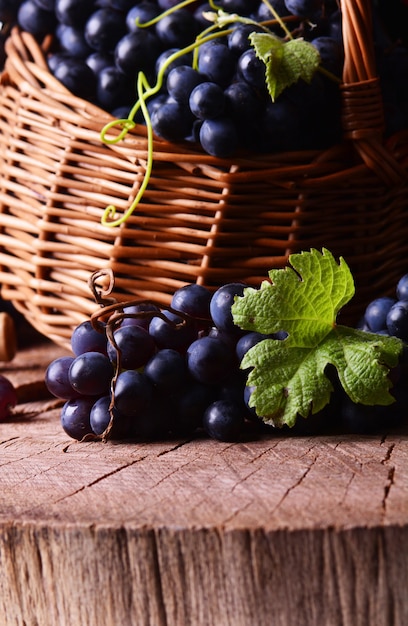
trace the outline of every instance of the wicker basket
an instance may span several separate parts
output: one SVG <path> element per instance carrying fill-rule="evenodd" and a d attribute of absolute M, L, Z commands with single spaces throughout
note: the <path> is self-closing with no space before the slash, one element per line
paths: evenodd
<path fill-rule="evenodd" d="M 174 289 L 193 281 L 211 287 L 236 279 L 258 286 L 271 268 L 282 267 L 292 252 L 323 246 L 347 261 L 356 280 L 356 296 L 345 314 L 354 319 L 372 297 L 392 291 L 398 278 L 408 270 L 408 131 L 401 132 L 384 142 L 381 93 L 375 67 L 369 0 L 344 0 L 342 4 L 345 63 L 342 88 L 343 138 L 341 144 L 324 151 L 295 152 L 261 157 L 254 155 L 228 162 L 182 146 L 154 140 L 154 170 L 141 204 L 125 224 L 114 228 L 101 226 L 101 217 L 107 205 L 114 202 L 120 212 L 127 210 L 144 177 L 147 142 L 143 128 L 128 134 L 123 142 L 113 145 L 102 144 L 99 131 L 111 118 L 107 113 L 69 93 L 48 71 L 42 50 L 29 34 L 14 30 L 8 41 L 8 55 L 0 92 L 0 153 L 2 176 L 0 187 L 0 278 L 2 298 L 11 301 L 36 329 L 57 343 L 68 345 L 71 329 L 95 310 L 95 303 L 87 282 L 94 270 L 111 268 L 115 276 L 115 296 L 120 300 L 140 297 L 168 304 Z"/>

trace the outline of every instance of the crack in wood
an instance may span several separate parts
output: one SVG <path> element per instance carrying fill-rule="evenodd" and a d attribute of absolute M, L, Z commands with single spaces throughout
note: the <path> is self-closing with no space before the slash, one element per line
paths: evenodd
<path fill-rule="evenodd" d="M 395 471 L 396 470 L 395 465 L 391 465 L 388 470 L 387 481 L 384 487 L 384 492 L 382 500 L 382 505 L 383 519 L 385 519 L 387 511 L 387 503 L 392 486 L 394 485 Z M 395 443 L 391 443 L 391 444 L 387 446 L 386 451 L 384 457 L 381 462 L 384 466 L 389 463 L 393 452 L 395 447 Z M 384 437 L 380 445 L 384 445 L 386 441 L 386 437 Z"/>

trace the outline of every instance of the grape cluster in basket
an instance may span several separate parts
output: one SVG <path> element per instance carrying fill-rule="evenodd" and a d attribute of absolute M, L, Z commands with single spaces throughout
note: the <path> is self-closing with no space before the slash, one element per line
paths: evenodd
<path fill-rule="evenodd" d="M 215 4 L 196 0 L 172 10 L 177 3 L 173 0 L 23 0 L 0 0 L 0 19 L 9 25 L 14 22 L 40 40 L 51 33 L 55 39 L 48 56 L 49 70 L 74 94 L 97 104 L 118 118 L 126 118 L 137 99 L 137 79 L 142 71 L 149 85 L 154 85 L 161 68 L 171 54 L 172 60 L 164 73 L 161 88 L 147 103 L 152 126 L 157 135 L 172 142 L 191 141 L 213 156 L 225 157 L 242 148 L 264 153 L 290 150 L 323 149 L 341 138 L 339 82 L 342 75 L 343 53 L 341 14 L 337 0 L 222 0 Z M 302 38 L 312 44 L 320 55 L 320 66 L 309 82 L 301 79 L 290 86 L 273 102 L 266 87 L 265 65 L 249 41 L 252 32 L 269 32 L 284 40 Z M 401 80 L 408 68 L 408 51 L 383 26 L 382 16 L 374 24 L 380 68 L 382 73 L 389 133 L 408 126 L 408 95 L 405 81 Z M 193 50 L 190 45 L 212 25 L 207 14 L 214 14 L 219 10 L 236 17 L 236 22 L 227 21 L 225 27 L 211 32 L 212 38 Z M 145 116 L 139 111 L 136 122 L 146 123 Z M 159 17 L 148 27 L 139 26 Z"/>
<path fill-rule="evenodd" d="M 229 283 L 211 293 L 207 288 L 194 284 L 184 286 L 174 293 L 170 307 L 162 308 L 150 302 L 125 303 L 101 310 L 98 315 L 76 327 L 71 338 L 73 355 L 58 358 L 49 365 L 45 379 L 49 392 L 65 401 L 60 415 L 62 427 L 73 439 L 104 438 L 151 440 L 163 438 L 208 436 L 221 441 L 235 441 L 265 433 L 279 433 L 281 429 L 267 426 L 250 406 L 251 388 L 246 385 L 248 371 L 240 370 L 240 362 L 247 351 L 266 336 L 256 332 L 244 331 L 234 324 L 231 309 L 235 296 L 241 296 L 246 285 L 240 283 Z M 391 371 L 396 402 L 390 406 L 365 406 L 353 404 L 335 382 L 331 402 L 320 412 L 298 420 L 293 428 L 282 428 L 285 434 L 319 434 L 336 431 L 369 433 L 407 423 L 408 402 L 406 354 L 400 364 Z M 401 280 L 393 309 L 402 308 L 397 326 L 395 313 L 387 331 L 408 341 L 408 304 L 406 299 L 400 300 L 401 289 L 408 290 L 408 275 Z M 390 300 L 379 298 L 368 307 L 361 327 L 370 332 L 386 328 L 379 318 L 385 319 L 384 303 Z M 283 333 L 272 338 L 282 340 L 287 336 Z"/>

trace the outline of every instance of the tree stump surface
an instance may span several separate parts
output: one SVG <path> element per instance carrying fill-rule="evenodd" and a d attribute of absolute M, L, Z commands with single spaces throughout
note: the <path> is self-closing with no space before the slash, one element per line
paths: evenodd
<path fill-rule="evenodd" d="M 244 443 L 222 443 L 208 439 L 165 441 L 150 443 L 94 442 L 78 443 L 64 435 L 59 422 L 61 402 L 48 396 L 44 383 L 45 367 L 65 350 L 46 342 L 20 350 L 12 363 L 2 363 L 2 372 L 16 384 L 20 400 L 14 416 L 0 426 L 0 626 L 404 626 L 408 625 L 408 435 L 403 432 L 377 436 L 285 436 L 278 433 Z"/>

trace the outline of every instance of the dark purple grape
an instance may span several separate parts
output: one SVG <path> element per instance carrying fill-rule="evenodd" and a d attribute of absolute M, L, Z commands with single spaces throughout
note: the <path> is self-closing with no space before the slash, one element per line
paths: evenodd
<path fill-rule="evenodd" d="M 184 353 L 190 344 L 197 338 L 198 330 L 196 324 L 191 322 L 183 322 L 183 318 L 165 310 L 163 313 L 165 319 L 158 317 L 153 317 L 149 326 L 149 332 L 159 349 L 170 348 L 182 353 Z"/>
<path fill-rule="evenodd" d="M 53 11 L 55 10 L 55 6 L 56 0 L 33 0 L 36 5 L 41 8 L 47 11 Z M 17 0 L 16 4 L 18 5 L 22 3 Z"/>
<path fill-rule="evenodd" d="M 250 48 L 241 55 L 238 60 L 237 67 L 238 73 L 241 78 L 253 88 L 263 90 L 265 89 L 265 65 L 263 61 L 257 57 L 254 49 Z"/>
<path fill-rule="evenodd" d="M 236 347 L 236 353 L 239 363 L 243 359 L 244 355 L 254 346 L 260 342 L 266 339 L 270 338 L 270 336 L 254 331 L 246 333 L 239 338 Z"/>
<path fill-rule="evenodd" d="M 109 392 L 114 372 L 112 365 L 107 356 L 98 352 L 87 352 L 74 358 L 70 366 L 68 374 L 69 381 L 73 388 L 79 393 L 85 396 L 96 396 L 105 394 Z"/>
<path fill-rule="evenodd" d="M 408 301 L 399 300 L 390 308 L 386 318 L 386 328 L 389 334 L 399 338 L 406 342 L 408 341 Z"/>
<path fill-rule="evenodd" d="M 203 418 L 203 425 L 206 432 L 211 438 L 221 441 L 228 442 L 232 442 L 236 441 L 242 436 L 244 425 L 244 411 L 241 405 L 227 400 L 217 400 L 206 409 Z"/>
<path fill-rule="evenodd" d="M 87 65 L 91 68 L 97 76 L 104 68 L 112 66 L 114 63 L 113 55 L 111 53 L 93 52 L 85 59 Z"/>
<path fill-rule="evenodd" d="M 225 116 L 222 116 L 217 118 L 204 120 L 200 129 L 199 137 L 202 148 L 209 154 L 216 157 L 225 158 L 234 154 L 238 147 L 239 141 L 236 127 L 231 119 Z"/>
<path fill-rule="evenodd" d="M 397 284 L 396 291 L 396 295 L 398 300 L 408 300 L 408 274 L 406 274 L 400 278 Z"/>
<path fill-rule="evenodd" d="M 203 416 L 208 406 L 217 399 L 217 390 L 216 386 L 203 384 L 196 381 L 191 381 L 177 396 L 174 402 L 174 418 L 173 427 L 176 433 L 188 435 L 194 433 L 198 428 L 202 427 Z"/>
<path fill-rule="evenodd" d="M 119 327 L 114 333 L 114 339 L 120 352 L 120 366 L 124 369 L 138 369 L 144 366 L 154 353 L 156 345 L 153 338 L 145 329 L 140 326 L 132 325 L 128 325 Z M 116 364 L 118 359 L 118 355 L 116 347 L 112 344 L 108 342 L 108 355 L 112 363 Z"/>
<path fill-rule="evenodd" d="M 164 48 L 183 48 L 194 42 L 195 38 L 199 33 L 199 29 L 192 13 L 183 7 L 174 12 L 164 16 L 157 22 L 155 27 L 156 33 Z"/>
<path fill-rule="evenodd" d="M 227 45 L 221 42 L 218 39 L 205 44 L 199 47 L 198 62 L 198 68 L 199 72 L 207 76 L 209 80 L 215 82 L 224 88 L 231 82 L 236 70 L 236 58 L 234 53 L 229 49 Z"/>
<path fill-rule="evenodd" d="M 171 349 L 162 349 L 152 356 L 145 366 L 144 371 L 145 375 L 151 380 L 157 392 L 161 394 L 174 395 L 186 382 L 188 376 L 186 363 L 184 357 L 178 351 Z"/>
<path fill-rule="evenodd" d="M 147 330 L 148 330 L 150 322 L 155 313 L 160 311 L 159 307 L 153 303 L 147 302 L 143 302 L 133 305 L 126 306 L 122 309 L 125 316 L 121 322 L 121 326 L 134 325 L 139 326 Z M 149 107 L 150 100 L 147 106 Z"/>
<path fill-rule="evenodd" d="M 0 374 L 0 421 L 6 420 L 10 415 L 12 410 L 16 405 L 18 401 L 17 391 L 12 382 L 4 375 Z"/>
<path fill-rule="evenodd" d="M 225 343 L 214 337 L 204 336 L 193 342 L 187 349 L 187 367 L 192 377 L 199 382 L 206 384 L 219 384 L 228 377 L 237 366 L 237 362 L 235 354 Z"/>
<path fill-rule="evenodd" d="M 259 0 L 220 0 L 219 5 L 223 10 L 229 13 L 234 14 L 234 13 L 244 17 L 249 16 L 256 10 L 259 4 Z"/>
<path fill-rule="evenodd" d="M 185 137 L 189 136 L 192 130 L 193 116 L 188 106 L 174 101 L 168 101 L 160 107 L 154 110 L 151 117 L 151 122 L 154 133 L 159 137 L 170 142 L 177 142 L 182 141 Z"/>
<path fill-rule="evenodd" d="M 329 71 L 336 76 L 340 77 L 342 76 L 344 60 L 344 51 L 342 42 L 334 38 L 326 36 L 320 36 L 311 40 L 311 44 L 316 48 L 319 53 L 322 67 Z"/>
<path fill-rule="evenodd" d="M 106 355 L 107 353 L 107 342 L 105 332 L 100 332 L 94 328 L 90 320 L 86 320 L 79 324 L 73 331 L 71 337 L 71 348 L 75 356 L 91 351 L 95 352 L 99 352 Z"/>
<path fill-rule="evenodd" d="M 187 53 L 179 56 L 171 61 L 164 71 L 163 77 L 166 81 L 171 70 L 182 65 L 191 67 L 193 57 L 191 53 Z M 168 48 L 161 53 L 158 57 L 156 61 L 155 68 L 155 72 L 157 76 L 166 62 L 167 63 L 168 59 L 181 50 L 177 48 Z"/>
<path fill-rule="evenodd" d="M 70 92 L 79 97 L 89 101 L 94 101 L 96 94 L 96 76 L 84 60 L 71 57 L 67 57 L 66 59 L 62 58 L 56 65 L 53 74 Z"/>
<path fill-rule="evenodd" d="M 201 120 L 212 119 L 219 117 L 224 114 L 226 102 L 223 89 L 215 83 L 206 81 L 207 82 L 202 82 L 193 89 L 189 98 L 189 106 L 192 113 Z"/>
<path fill-rule="evenodd" d="M 128 111 L 136 96 L 136 92 L 128 78 L 114 65 L 102 68 L 97 75 L 97 81 L 96 98 L 98 105 L 108 111 L 112 111 L 129 102 Z"/>
<path fill-rule="evenodd" d="M 134 370 L 127 370 L 120 373 L 116 381 L 114 389 L 114 406 L 119 412 L 125 416 L 132 418 L 142 415 L 147 411 L 152 401 L 153 386 L 150 380 L 144 373 Z"/>
<path fill-rule="evenodd" d="M 52 361 L 47 368 L 45 375 L 45 383 L 49 392 L 56 397 L 65 400 L 73 399 L 80 396 L 79 392 L 74 389 L 71 384 L 69 378 L 69 369 L 75 357 L 67 356 L 63 356 Z"/>
<path fill-rule="evenodd" d="M 225 100 L 226 114 L 236 123 L 238 128 L 245 127 L 248 123 L 252 122 L 258 118 L 264 105 L 263 100 L 258 96 L 253 88 L 247 83 L 243 81 L 236 81 L 227 87 L 224 92 L 225 96 Z"/>
<path fill-rule="evenodd" d="M 82 28 L 88 18 L 94 10 L 93 3 L 82 0 L 55 0 L 55 13 L 57 18 L 60 23 L 76 27 Z"/>
<path fill-rule="evenodd" d="M 93 49 L 100 52 L 112 52 L 120 40 L 126 33 L 126 25 L 121 14 L 112 9 L 104 8 L 92 13 L 87 20 L 84 29 L 84 36 L 89 46 Z"/>
<path fill-rule="evenodd" d="M 81 441 L 85 436 L 93 434 L 93 433 L 90 423 L 90 413 L 95 400 L 94 398 L 89 398 L 83 397 L 70 400 L 67 401 L 62 408 L 60 417 L 62 427 L 66 434 L 72 438 Z"/>
<path fill-rule="evenodd" d="M 111 413 L 112 411 L 113 420 L 111 428 L 109 432 L 109 438 L 114 440 L 117 439 L 126 439 L 132 436 L 133 420 L 130 419 L 120 414 L 114 407 L 110 410 L 111 400 L 110 394 L 99 398 L 93 405 L 90 412 L 90 425 L 94 434 L 101 435 L 105 432 L 111 421 Z"/>
<path fill-rule="evenodd" d="M 128 31 L 132 32 L 140 29 L 139 28 L 138 23 L 143 24 L 148 22 L 158 16 L 161 12 L 156 2 L 149 0 L 143 0 L 131 8 L 127 14 L 126 19 L 126 26 Z"/>
<path fill-rule="evenodd" d="M 129 76 L 135 81 L 139 71 L 143 71 L 148 76 L 153 73 L 157 59 L 162 50 L 160 43 L 154 33 L 147 29 L 140 29 L 126 34 L 118 40 L 114 51 L 115 63 L 120 70 Z"/>
<path fill-rule="evenodd" d="M 379 297 L 370 302 L 366 308 L 364 314 L 364 320 L 367 326 L 370 331 L 376 333 L 382 330 L 386 329 L 386 320 L 389 311 L 396 301 L 394 298 L 388 297 Z"/>
<path fill-rule="evenodd" d="M 56 26 L 56 19 L 53 12 L 44 10 L 35 4 L 33 0 L 24 0 L 18 9 L 17 20 L 20 27 L 31 34 L 39 40 L 48 34 L 53 32 Z"/>
<path fill-rule="evenodd" d="M 70 54 L 71 56 L 84 59 L 91 54 L 92 50 L 89 46 L 84 37 L 83 30 L 80 28 L 68 25 L 60 24 L 56 32 L 61 50 Z"/>
<path fill-rule="evenodd" d="M 190 96 L 195 87 L 204 81 L 207 78 L 188 65 L 180 65 L 171 70 L 168 75 L 166 83 L 167 93 L 176 101 L 184 104 L 188 104 Z"/>
<path fill-rule="evenodd" d="M 235 335 L 243 335 L 244 331 L 234 324 L 231 309 L 236 296 L 242 296 L 246 285 L 243 283 L 227 283 L 216 290 L 212 297 L 210 304 L 210 313 L 215 325 L 219 329 Z"/>
<path fill-rule="evenodd" d="M 193 283 L 184 286 L 176 290 L 172 296 L 171 307 L 176 310 L 183 312 L 197 319 L 211 321 L 210 308 L 210 301 L 212 297 L 212 293 L 205 286 Z"/>
<path fill-rule="evenodd" d="M 245 51 L 251 48 L 251 44 L 249 39 L 249 35 L 253 32 L 262 32 L 262 27 L 257 27 L 251 24 L 238 24 L 228 36 L 228 46 L 231 51 L 238 57 L 242 55 Z M 261 2 L 261 6 L 267 7 L 267 5 Z"/>
<path fill-rule="evenodd" d="M 285 4 L 288 11 L 294 15 L 304 18 L 311 18 L 321 6 L 321 0 L 285 0 Z"/>

